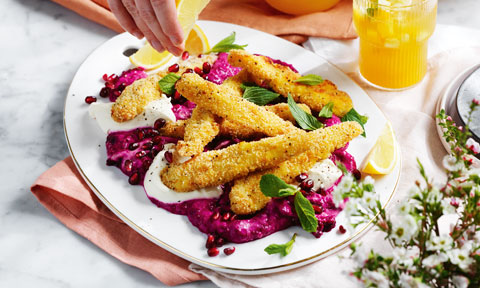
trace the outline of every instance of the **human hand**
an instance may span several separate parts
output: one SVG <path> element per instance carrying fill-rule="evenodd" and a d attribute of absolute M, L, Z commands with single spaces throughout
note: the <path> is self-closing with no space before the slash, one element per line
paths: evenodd
<path fill-rule="evenodd" d="M 178 21 L 177 16 L 175 0 L 107 0 L 110 8 L 122 27 L 128 32 L 140 39 L 145 37 L 155 50 L 162 51 L 167 50 L 178 57 L 184 49 L 183 42 L 184 37 L 182 29 Z"/>

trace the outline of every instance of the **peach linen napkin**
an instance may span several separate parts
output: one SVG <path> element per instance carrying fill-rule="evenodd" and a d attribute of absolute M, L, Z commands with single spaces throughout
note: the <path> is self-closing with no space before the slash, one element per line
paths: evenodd
<path fill-rule="evenodd" d="M 340 41 L 325 39 L 311 39 L 303 45 L 329 61 L 346 73 L 364 89 L 380 108 L 391 122 L 401 149 L 402 167 L 401 175 L 394 199 L 390 204 L 389 209 L 406 199 L 407 192 L 419 177 L 416 161 L 417 157 L 422 161 L 429 176 L 440 182 L 444 177 L 442 159 L 446 153 L 437 135 L 435 120 L 435 107 L 438 99 L 452 80 L 468 68 L 480 63 L 480 30 L 467 29 L 454 26 L 438 25 L 436 31 L 429 44 L 429 61 L 427 74 L 423 81 L 413 88 L 398 92 L 389 92 L 373 88 L 360 78 L 358 71 L 358 40 Z M 235 275 L 217 272 L 192 264 L 191 269 L 204 275 L 221 287 L 260 287 L 264 288 L 311 287 L 321 288 L 338 287 L 361 287 L 361 284 L 347 273 L 353 270 L 354 264 L 349 258 L 350 251 L 344 250 L 338 254 L 300 268 L 275 274 L 256 276 Z M 367 251 L 371 249 L 387 253 L 390 249 L 382 234 L 372 230 L 359 240 Z M 346 259 L 341 260 L 340 255 Z"/>
<path fill-rule="evenodd" d="M 309 36 L 339 39 L 351 39 L 356 37 L 352 22 L 352 0 L 343 0 L 334 7 L 324 12 L 320 12 L 302 16 L 295 16 L 287 15 L 274 9 L 262 0 L 212 0 L 198 18 L 205 20 L 210 20 L 219 21 L 237 24 L 253 28 L 282 37 L 296 43 L 302 43 L 307 40 Z M 108 5 L 107 0 L 51 0 L 67 8 L 72 10 L 89 19 L 112 29 L 118 32 L 124 31 L 110 11 Z"/>
<path fill-rule="evenodd" d="M 110 211 L 94 194 L 83 180 L 70 157 L 68 157 L 51 168 L 39 177 L 31 188 L 32 192 L 45 207 L 66 226 L 89 240 L 106 252 L 123 262 L 149 272 L 160 281 L 168 285 L 174 285 L 206 279 L 206 278 L 187 269 L 190 263 L 176 256 L 157 246 L 136 232 Z"/>

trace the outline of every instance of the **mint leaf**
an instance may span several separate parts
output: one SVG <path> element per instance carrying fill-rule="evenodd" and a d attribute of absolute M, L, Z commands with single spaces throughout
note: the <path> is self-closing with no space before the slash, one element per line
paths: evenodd
<path fill-rule="evenodd" d="M 334 104 L 331 102 L 328 103 L 328 104 L 323 107 L 322 108 L 319 114 L 319 117 L 330 118 L 331 118 L 333 113 L 332 111 Z"/>
<path fill-rule="evenodd" d="M 260 189 L 263 194 L 270 197 L 284 197 L 288 196 L 293 195 L 297 192 L 296 188 L 288 184 L 278 177 L 272 174 L 266 174 L 261 177 L 260 184 Z"/>
<path fill-rule="evenodd" d="M 353 107 L 348 113 L 341 118 L 342 123 L 343 122 L 350 121 L 354 121 L 359 123 L 363 129 L 364 131 L 361 135 L 366 138 L 366 134 L 364 126 L 367 122 L 368 121 L 368 117 L 363 115 L 360 115 Z"/>
<path fill-rule="evenodd" d="M 256 87 L 257 85 L 256 83 L 250 82 L 245 82 L 241 84 L 240 87 L 243 91 L 244 90 L 248 87 Z"/>
<path fill-rule="evenodd" d="M 234 44 L 236 33 L 232 31 L 232 34 L 225 38 L 220 41 L 215 45 L 213 47 L 209 52 L 227 52 L 231 50 L 232 49 L 237 49 L 244 50 L 244 46 L 245 47 L 249 45 L 242 45 Z"/>
<path fill-rule="evenodd" d="M 301 192 L 297 192 L 295 196 L 294 203 L 295 209 L 301 225 L 304 230 L 308 232 L 316 232 L 318 227 L 318 221 L 315 216 L 315 212 L 309 200 L 305 198 Z"/>
<path fill-rule="evenodd" d="M 293 81 L 293 82 L 313 86 L 313 85 L 317 85 L 323 82 L 324 81 L 322 77 L 314 74 L 310 74 L 303 76 L 298 79 Z"/>
<path fill-rule="evenodd" d="M 260 106 L 263 106 L 267 104 L 281 95 L 264 88 L 256 86 L 245 86 L 245 89 L 243 94 L 243 98 Z"/>
<path fill-rule="evenodd" d="M 297 235 L 295 232 L 294 234 L 291 239 L 291 240 L 284 244 L 272 244 L 265 248 L 264 251 L 270 255 L 275 254 L 281 254 L 283 257 L 289 254 L 291 251 L 293 247 L 293 242 L 294 244 Z"/>
<path fill-rule="evenodd" d="M 323 127 L 323 124 L 317 120 L 314 116 L 306 112 L 297 105 L 289 93 L 288 96 L 288 104 L 290 111 L 292 115 L 295 119 L 298 124 L 302 129 L 309 130 L 315 130 Z"/>
<path fill-rule="evenodd" d="M 160 80 L 159 81 L 158 83 L 160 88 L 162 92 L 168 95 L 173 95 L 175 92 L 175 83 L 182 77 L 174 73 L 169 73 Z"/>

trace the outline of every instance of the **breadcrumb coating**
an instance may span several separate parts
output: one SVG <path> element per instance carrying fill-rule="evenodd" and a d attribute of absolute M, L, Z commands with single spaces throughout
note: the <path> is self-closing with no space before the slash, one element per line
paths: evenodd
<path fill-rule="evenodd" d="M 183 141 L 179 141 L 176 146 L 176 151 L 180 156 L 189 157 L 199 154 L 203 151 L 205 146 L 217 136 L 219 132 L 219 124 L 215 120 L 214 114 L 200 107 L 196 107 L 192 113 L 191 118 L 187 119 L 184 134 Z"/>
<path fill-rule="evenodd" d="M 283 180 L 288 183 L 293 183 L 296 176 L 311 169 L 316 163 L 329 157 L 333 151 L 344 146 L 350 141 L 362 133 L 364 131 L 357 122 L 344 122 L 322 129 L 318 129 L 309 133 L 312 136 L 309 142 L 304 144 L 312 148 L 308 151 L 285 161 L 275 167 L 268 170 L 251 173 L 247 177 L 236 180 L 229 195 L 231 207 L 232 211 L 237 214 L 251 214 L 263 208 L 269 202 L 270 198 L 264 195 L 261 191 L 259 185 L 262 175 L 267 174 L 274 174 Z"/>
<path fill-rule="evenodd" d="M 229 63 L 234 66 L 241 67 L 248 72 L 257 85 L 266 85 L 272 88 L 276 92 L 286 97 L 290 93 L 296 102 L 307 104 L 313 111 L 319 112 L 324 106 L 330 102 L 334 103 L 333 112 L 334 114 L 341 117 L 350 111 L 353 106 L 352 102 L 347 93 L 339 90 L 331 81 L 325 80 L 320 84 L 311 86 L 293 82 L 302 76 L 283 65 L 274 63 L 266 57 L 253 55 L 243 50 L 231 50 L 229 56 Z"/>
<path fill-rule="evenodd" d="M 149 102 L 160 99 L 162 95 L 157 82 L 163 77 L 161 75 L 155 74 L 143 79 L 136 80 L 135 82 L 125 88 L 121 95 L 117 99 L 113 105 L 111 111 L 111 115 L 114 120 L 118 122 L 124 122 L 132 119 L 143 112 L 145 107 Z"/>
<path fill-rule="evenodd" d="M 228 121 L 247 127 L 253 131 L 263 133 L 269 136 L 273 136 L 288 133 L 297 130 L 292 123 L 285 121 L 273 113 L 268 111 L 263 107 L 250 102 L 238 96 L 236 91 L 226 86 L 219 85 L 206 81 L 198 75 L 193 73 L 182 74 L 182 77 L 176 84 L 177 91 L 190 101 L 194 102 L 199 106 Z"/>
<path fill-rule="evenodd" d="M 246 142 L 242 142 L 235 144 L 223 149 L 204 152 L 181 164 L 172 164 L 164 169 L 160 174 L 162 182 L 168 187 L 178 192 L 187 192 L 206 187 L 219 185 L 247 175 L 251 172 L 271 168 L 290 158 L 308 150 L 310 146 L 305 144 L 311 140 L 311 134 L 302 130 L 298 130 L 287 134 L 262 139 L 258 141 Z"/>

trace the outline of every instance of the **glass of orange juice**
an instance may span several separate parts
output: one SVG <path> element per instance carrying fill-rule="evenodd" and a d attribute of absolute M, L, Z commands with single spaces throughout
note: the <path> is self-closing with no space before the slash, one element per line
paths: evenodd
<path fill-rule="evenodd" d="M 359 68 L 363 77 L 374 85 L 389 89 L 403 89 L 414 85 L 422 80 L 427 70 L 427 52 L 428 40 L 433 33 L 436 24 L 437 0 L 354 0 L 353 19 L 356 30 L 360 38 Z"/>

